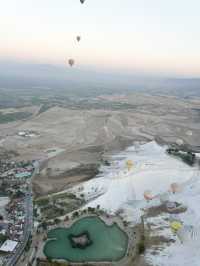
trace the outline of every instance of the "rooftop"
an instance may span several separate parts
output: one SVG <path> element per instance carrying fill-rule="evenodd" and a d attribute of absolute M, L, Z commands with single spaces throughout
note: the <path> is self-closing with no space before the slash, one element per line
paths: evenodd
<path fill-rule="evenodd" d="M 10 240 L 6 240 L 0 248 L 0 251 L 5 252 L 13 252 L 15 249 L 18 243 L 18 242 Z"/>

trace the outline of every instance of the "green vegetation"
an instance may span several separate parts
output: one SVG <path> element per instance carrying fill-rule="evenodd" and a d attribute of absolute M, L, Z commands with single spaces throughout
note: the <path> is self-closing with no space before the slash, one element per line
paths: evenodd
<path fill-rule="evenodd" d="M 9 113 L 3 114 L 5 113 L 0 112 L 0 124 L 11 122 L 17 121 L 18 120 L 22 120 L 27 118 L 31 116 L 33 114 L 29 112 L 17 112 Z"/>
<path fill-rule="evenodd" d="M 36 200 L 35 201 L 36 204 L 40 207 L 44 206 L 48 204 L 49 204 L 49 200 L 46 196 L 45 198 L 40 198 Z"/>
<path fill-rule="evenodd" d="M 64 193 L 53 194 L 46 196 L 37 198 L 35 201 L 35 205 L 36 204 L 39 206 L 47 205 L 49 202 L 53 200 L 64 199 L 68 200 L 69 199 L 76 199 L 76 195 L 73 194 L 68 192 L 64 192 Z"/>
<path fill-rule="evenodd" d="M 43 217 L 44 217 L 48 219 L 53 219 L 57 217 L 58 216 L 64 215 L 64 214 L 61 210 L 56 207 L 52 206 L 48 206 L 41 208 L 41 210 Z"/>
<path fill-rule="evenodd" d="M 40 114 L 47 111 L 49 109 L 53 107 L 53 105 L 49 104 L 43 104 L 39 111 L 39 115 Z"/>
<path fill-rule="evenodd" d="M 139 254 L 143 254 L 145 251 L 145 244 L 144 240 L 141 240 L 138 244 L 138 250 Z"/>
<path fill-rule="evenodd" d="M 189 165 L 191 166 L 194 165 L 195 161 L 196 163 L 196 158 L 195 154 L 191 152 L 187 152 L 181 151 L 175 148 L 168 148 L 167 151 L 168 154 L 178 157 L 183 161 Z"/>
<path fill-rule="evenodd" d="M 48 220 L 50 219 L 54 219 L 60 216 L 62 216 L 77 209 L 78 208 L 84 203 L 84 199 L 77 199 L 75 195 L 70 193 L 61 193 L 57 194 L 53 194 L 49 196 L 41 197 L 35 200 L 34 203 L 37 209 L 37 207 L 39 207 L 42 215 L 42 218 L 44 218 Z"/>
<path fill-rule="evenodd" d="M 8 238 L 6 235 L 0 234 L 0 243 L 3 244 Z"/>
<path fill-rule="evenodd" d="M 32 242 L 32 236 L 30 236 L 28 240 L 27 244 L 25 248 L 25 250 L 27 253 L 30 249 Z"/>
<path fill-rule="evenodd" d="M 32 104 L 34 105 L 38 105 L 42 102 L 41 101 L 39 96 L 33 96 L 31 99 Z"/>
<path fill-rule="evenodd" d="M 66 193 L 61 193 L 52 195 L 52 198 L 56 200 L 57 199 L 66 199 L 64 198 L 72 199 L 76 199 L 76 195 L 68 192 L 64 192 Z"/>
<path fill-rule="evenodd" d="M 38 257 L 37 259 L 37 266 L 69 266 L 69 264 L 67 263 L 62 262 L 58 262 L 46 261 L 47 260 L 43 261 L 41 261 Z"/>

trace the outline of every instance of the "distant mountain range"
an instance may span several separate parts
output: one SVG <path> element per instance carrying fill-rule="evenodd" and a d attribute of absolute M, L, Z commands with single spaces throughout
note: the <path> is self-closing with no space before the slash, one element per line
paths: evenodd
<path fill-rule="evenodd" d="M 65 66 L 42 64 L 23 63 L 13 62 L 0 62 L 0 88 L 21 89 L 26 89 L 38 87 L 57 89 L 68 89 L 66 88 L 82 89 L 90 87 L 92 89 L 101 89 L 109 91 L 126 92 L 131 90 L 144 92 L 152 94 L 162 94 L 173 95 L 181 97 L 193 97 L 200 96 L 200 79 L 174 78 L 159 78 L 147 76 L 126 74 L 110 73 L 102 72 L 94 70 L 82 69 L 76 68 L 76 66 L 72 68 Z"/>

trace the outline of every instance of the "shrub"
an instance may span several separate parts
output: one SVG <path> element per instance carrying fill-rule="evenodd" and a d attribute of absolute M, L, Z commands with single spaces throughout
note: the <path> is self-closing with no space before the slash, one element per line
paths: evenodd
<path fill-rule="evenodd" d="M 141 240 L 138 245 L 138 250 L 139 254 L 143 254 L 145 251 L 145 244 L 143 240 Z"/>

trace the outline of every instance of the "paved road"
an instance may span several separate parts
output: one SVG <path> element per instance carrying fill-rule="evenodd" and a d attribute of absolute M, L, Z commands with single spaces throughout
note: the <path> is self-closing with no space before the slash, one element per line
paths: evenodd
<path fill-rule="evenodd" d="M 24 237 L 22 241 L 18 246 L 15 252 L 8 262 L 4 264 L 6 265 L 4 266 L 15 266 L 17 262 L 23 253 L 26 246 L 28 242 L 30 236 L 32 232 L 33 224 L 33 210 L 32 191 L 32 179 L 36 173 L 36 169 L 35 169 L 30 179 L 29 188 L 26 194 L 25 199 L 25 209 L 26 217 L 25 215 L 24 233 Z"/>

